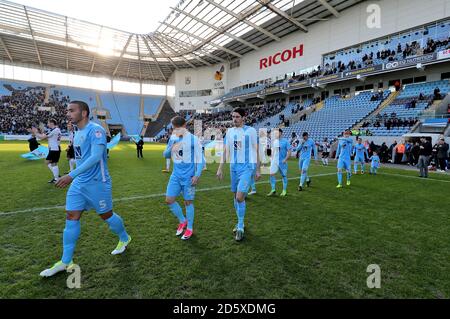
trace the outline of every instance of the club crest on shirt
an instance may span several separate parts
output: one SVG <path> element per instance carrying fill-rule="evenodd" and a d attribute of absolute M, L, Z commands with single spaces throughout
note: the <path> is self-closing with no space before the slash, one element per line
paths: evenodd
<path fill-rule="evenodd" d="M 96 139 L 97 138 L 101 138 L 102 136 L 102 132 L 100 131 L 96 131 L 95 134 Z"/>

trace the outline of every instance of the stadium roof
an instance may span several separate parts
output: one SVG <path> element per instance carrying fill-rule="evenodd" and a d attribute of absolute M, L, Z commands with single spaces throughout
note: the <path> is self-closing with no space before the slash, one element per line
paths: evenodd
<path fill-rule="evenodd" d="M 25 6 L 7 1 L 0 0 L 0 58 L 15 63 L 25 63 L 43 67 L 53 67 L 70 71 L 89 72 L 94 75 L 125 78 L 146 81 L 167 81 L 175 69 L 192 68 L 224 62 L 236 59 L 273 41 L 278 41 L 285 36 L 295 31 L 308 32 L 308 26 L 318 21 L 339 16 L 342 11 L 364 0 L 194 0 L 181 0 L 155 31 L 147 34 L 136 34 Z"/>

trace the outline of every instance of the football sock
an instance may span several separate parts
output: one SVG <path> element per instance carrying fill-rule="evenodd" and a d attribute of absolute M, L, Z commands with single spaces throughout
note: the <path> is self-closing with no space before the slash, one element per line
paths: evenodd
<path fill-rule="evenodd" d="M 183 214 L 182 209 L 178 203 L 179 202 L 174 202 L 174 203 L 169 205 L 169 207 L 174 216 L 177 217 L 180 223 L 184 223 L 186 220 L 185 216 Z"/>
<path fill-rule="evenodd" d="M 188 223 L 186 228 L 192 231 L 193 230 L 194 216 L 194 204 L 192 204 L 187 206 L 186 207 L 186 215 Z"/>
<path fill-rule="evenodd" d="M 238 210 L 237 209 L 238 223 L 238 229 L 243 230 L 244 228 L 244 221 L 246 210 L 246 202 L 244 201 L 242 202 L 237 202 L 237 206 Z"/>
<path fill-rule="evenodd" d="M 338 182 L 341 186 L 342 184 L 343 175 L 342 172 L 338 172 L 337 174 L 338 180 Z"/>
<path fill-rule="evenodd" d="M 105 221 L 109 226 L 110 230 L 119 237 L 120 241 L 124 242 L 128 242 L 129 237 L 125 229 L 122 218 L 118 215 L 115 213 L 113 213 L 112 217 L 111 217 Z"/>
<path fill-rule="evenodd" d="M 74 252 L 81 230 L 80 221 L 66 220 L 66 224 L 63 233 L 63 253 L 61 261 L 65 264 L 69 264 L 72 261 Z"/>
<path fill-rule="evenodd" d="M 288 178 L 285 176 L 282 177 L 283 186 L 283 190 L 286 191 L 287 189 L 288 182 Z"/>
<path fill-rule="evenodd" d="M 59 177 L 59 167 L 56 165 L 57 166 L 53 166 L 52 171 L 55 179 L 58 179 Z"/>
<path fill-rule="evenodd" d="M 271 190 L 274 191 L 276 190 L 276 180 L 275 176 L 270 176 L 270 178 Z"/>

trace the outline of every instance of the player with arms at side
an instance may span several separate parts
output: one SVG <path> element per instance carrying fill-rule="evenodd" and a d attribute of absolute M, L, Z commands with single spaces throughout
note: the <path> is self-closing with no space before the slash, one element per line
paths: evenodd
<path fill-rule="evenodd" d="M 300 183 L 298 187 L 298 191 L 302 191 L 306 180 L 307 187 L 310 187 L 311 181 L 310 177 L 308 176 L 308 172 L 310 164 L 311 158 L 312 153 L 314 153 L 314 157 L 316 162 L 318 159 L 318 152 L 317 147 L 314 141 L 310 138 L 308 133 L 304 132 L 302 135 L 302 140 L 300 140 L 299 145 L 295 148 L 293 152 L 296 152 L 300 150 L 299 163 L 299 168 L 301 172 Z"/>
<path fill-rule="evenodd" d="M 380 166 L 380 158 L 378 155 L 377 151 L 373 151 L 373 155 L 368 159 L 371 161 L 370 174 L 376 175 L 377 173 L 377 171 Z"/>
<path fill-rule="evenodd" d="M 60 145 L 61 135 L 61 131 L 57 125 L 56 120 L 52 119 L 49 119 L 47 125 L 48 123 L 49 132 L 46 134 L 40 134 L 35 126 L 32 129 L 32 133 L 36 136 L 41 140 L 48 140 L 48 145 L 49 151 L 48 155 L 46 159 L 46 164 L 49 169 L 53 175 L 53 179 L 47 183 L 55 183 L 59 178 L 59 170 L 58 163 L 60 158 L 61 150 Z"/>
<path fill-rule="evenodd" d="M 359 137 L 357 140 L 357 144 L 355 145 L 353 149 L 354 161 L 354 174 L 356 175 L 358 171 L 358 164 L 362 165 L 361 166 L 361 174 L 365 174 L 365 164 L 366 158 L 369 158 L 369 156 L 366 148 L 362 142 L 362 138 Z"/>
<path fill-rule="evenodd" d="M 328 161 L 331 149 L 331 147 L 330 143 L 329 143 L 327 138 L 325 138 L 322 144 L 322 162 L 324 166 L 328 166 L 329 165 L 329 161 Z"/>
<path fill-rule="evenodd" d="M 282 129 L 277 129 L 277 128 L 273 130 L 272 145 L 272 154 L 270 170 L 270 176 L 271 192 L 266 196 L 272 196 L 276 195 L 276 180 L 275 176 L 279 171 L 282 177 L 283 190 L 280 196 L 284 198 L 287 194 L 288 177 L 288 166 L 287 162 L 291 155 L 291 147 L 288 140 L 282 137 Z"/>
<path fill-rule="evenodd" d="M 176 232 L 176 236 L 183 235 L 181 240 L 187 240 L 193 235 L 194 211 L 194 204 L 195 190 L 202 172 L 205 162 L 202 151 L 202 147 L 197 137 L 189 132 L 186 128 L 187 121 L 182 117 L 176 116 L 171 121 L 173 128 L 173 133 L 163 154 L 165 158 L 172 158 L 173 166 L 173 172 L 170 177 L 166 192 L 166 202 L 174 216 L 178 218 L 179 224 Z M 186 211 L 186 217 L 184 216 L 182 208 L 176 201 L 176 197 L 183 194 Z"/>
<path fill-rule="evenodd" d="M 83 101 L 73 101 L 68 104 L 67 115 L 70 120 L 78 129 L 75 134 L 74 141 L 74 148 L 77 168 L 68 174 L 60 178 L 55 187 L 63 188 L 70 185 L 66 198 L 66 224 L 63 234 L 63 249 L 62 258 L 50 268 L 41 272 L 41 277 L 50 277 L 59 272 L 64 271 L 73 264 L 73 256 L 81 230 L 80 219 L 84 211 L 94 209 L 109 226 L 110 230 L 120 238 L 117 246 L 110 254 L 117 255 L 123 253 L 131 241 L 131 237 L 126 232 L 122 218 L 113 211 L 111 178 L 108 171 L 106 146 L 107 148 L 106 131 L 99 125 L 89 121 L 89 106 Z"/>
<path fill-rule="evenodd" d="M 337 165 L 338 172 L 337 173 L 338 180 L 338 184 L 336 188 L 342 188 L 343 176 L 343 170 L 346 170 L 347 174 L 347 186 L 351 185 L 350 178 L 351 180 L 351 155 L 353 148 L 353 140 L 350 135 L 351 135 L 350 130 L 346 130 L 343 137 L 339 138 L 338 147 L 336 153 L 336 159 L 338 160 Z"/>
<path fill-rule="evenodd" d="M 223 180 L 223 165 L 228 159 L 230 163 L 231 185 L 231 190 L 234 194 L 234 206 L 237 214 L 238 222 L 235 228 L 235 240 L 239 242 L 243 240 L 244 236 L 244 222 L 246 211 L 246 197 L 251 184 L 252 176 L 256 168 L 255 180 L 259 180 L 260 176 L 260 168 L 257 139 L 257 133 L 255 129 L 249 126 L 245 125 L 245 110 L 241 108 L 237 108 L 232 111 L 232 118 L 234 127 L 228 129 L 225 138 L 222 159 L 217 172 L 217 176 L 219 180 Z"/>

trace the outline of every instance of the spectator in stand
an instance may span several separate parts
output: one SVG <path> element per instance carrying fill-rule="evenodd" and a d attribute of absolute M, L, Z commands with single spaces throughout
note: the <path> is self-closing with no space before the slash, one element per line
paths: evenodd
<path fill-rule="evenodd" d="M 433 97 L 433 101 L 437 100 L 441 100 L 442 99 L 441 96 L 439 87 L 436 87 L 434 90 Z"/>
<path fill-rule="evenodd" d="M 395 90 L 398 91 L 400 90 L 401 86 L 400 82 L 401 81 L 397 80 L 396 81 L 394 84 Z"/>

